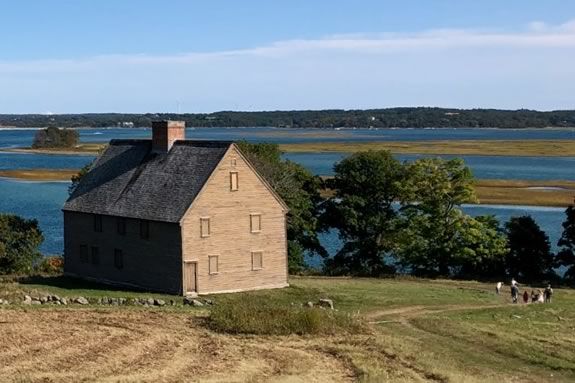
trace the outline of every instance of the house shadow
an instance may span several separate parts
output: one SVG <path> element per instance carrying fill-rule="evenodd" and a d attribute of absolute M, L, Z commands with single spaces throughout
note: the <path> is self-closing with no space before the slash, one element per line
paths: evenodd
<path fill-rule="evenodd" d="M 67 290 L 92 290 L 99 291 L 122 292 L 135 292 L 139 293 L 148 292 L 146 290 L 123 286 L 101 283 L 63 275 L 52 276 L 35 275 L 18 278 L 18 282 L 23 285 L 37 285 L 49 287 L 54 287 Z"/>

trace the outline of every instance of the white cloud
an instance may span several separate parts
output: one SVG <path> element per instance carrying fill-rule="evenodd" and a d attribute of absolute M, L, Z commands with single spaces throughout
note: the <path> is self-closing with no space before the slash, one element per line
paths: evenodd
<path fill-rule="evenodd" d="M 0 112 L 32 112 L 36 110 L 57 110 L 63 112 L 98 111 L 167 111 L 175 105 L 174 99 L 182 100 L 183 111 L 207 111 L 229 109 L 256 109 L 357 108 L 408 105 L 431 105 L 465 107 L 538 108 L 542 109 L 573 108 L 571 92 L 575 79 L 575 24 L 575 20 L 559 25 L 533 22 L 520 31 L 439 29 L 408 34 L 396 33 L 336 35 L 311 40 L 289 40 L 252 48 L 207 53 L 195 52 L 173 55 L 115 55 L 56 60 L 0 61 Z"/>

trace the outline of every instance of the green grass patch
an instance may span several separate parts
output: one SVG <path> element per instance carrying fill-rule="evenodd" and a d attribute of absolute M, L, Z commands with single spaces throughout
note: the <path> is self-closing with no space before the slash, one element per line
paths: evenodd
<path fill-rule="evenodd" d="M 208 325 L 212 330 L 225 333 L 238 334 L 273 335 L 292 335 L 321 334 L 354 333 L 361 332 L 362 328 L 360 320 L 352 314 L 328 309 L 304 307 L 300 305 L 285 305 L 272 300 L 254 296 L 246 297 L 240 302 L 232 304 L 217 304 L 211 311 L 208 321 Z"/>

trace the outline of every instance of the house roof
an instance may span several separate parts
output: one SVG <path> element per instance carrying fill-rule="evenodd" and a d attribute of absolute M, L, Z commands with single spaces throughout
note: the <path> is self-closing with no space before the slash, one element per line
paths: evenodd
<path fill-rule="evenodd" d="M 168 222 L 179 222 L 208 179 L 232 144 L 232 142 L 216 141 L 176 141 L 170 151 L 166 153 L 152 152 L 152 140 L 112 140 L 109 146 L 81 181 L 65 204 L 62 210 Z"/>

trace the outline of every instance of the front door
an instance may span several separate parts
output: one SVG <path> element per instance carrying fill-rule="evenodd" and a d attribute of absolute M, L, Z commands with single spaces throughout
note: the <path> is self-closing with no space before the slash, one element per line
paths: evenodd
<path fill-rule="evenodd" d="M 196 277 L 196 268 L 197 262 L 184 262 L 184 285 L 185 293 L 197 292 Z"/>

